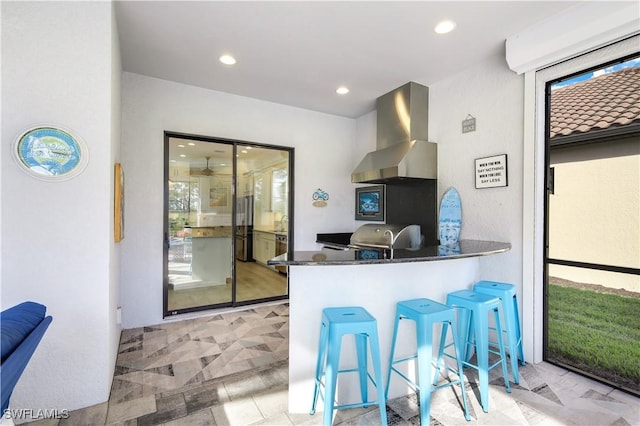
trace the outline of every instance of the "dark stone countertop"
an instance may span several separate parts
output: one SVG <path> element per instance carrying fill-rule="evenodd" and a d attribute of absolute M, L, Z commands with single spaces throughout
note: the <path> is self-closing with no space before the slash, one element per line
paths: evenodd
<path fill-rule="evenodd" d="M 483 256 L 505 252 L 511 249 L 511 244 L 502 242 L 474 240 L 460 240 L 457 245 L 453 246 L 442 245 L 438 246 L 429 246 L 413 250 L 407 249 L 385 250 L 362 250 L 358 249 L 342 250 L 325 249 L 318 251 L 294 251 L 290 259 L 288 254 L 283 254 L 269 260 L 268 265 L 281 265 L 285 266 L 298 265 L 350 265 L 383 264 L 417 262 L 436 261 Z"/>
<path fill-rule="evenodd" d="M 350 243 L 351 232 L 346 233 L 320 233 L 316 235 L 316 243 L 322 244 L 327 247 L 339 249 L 345 249 Z"/>

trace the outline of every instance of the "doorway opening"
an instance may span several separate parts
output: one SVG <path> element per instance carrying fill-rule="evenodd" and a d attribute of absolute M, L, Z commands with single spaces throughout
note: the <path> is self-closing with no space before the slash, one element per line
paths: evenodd
<path fill-rule="evenodd" d="M 288 278 L 286 269 L 277 269 L 266 264 L 268 260 L 280 254 L 287 253 L 292 246 L 293 164 L 294 148 L 176 133 L 165 132 L 165 181 L 163 309 L 165 317 L 184 313 L 288 299 Z"/>
<path fill-rule="evenodd" d="M 640 396 L 640 213 L 640 101 L 637 96 L 640 85 L 640 60 L 636 55 L 549 82 L 546 87 L 546 166 L 544 316 L 544 359 Z"/>

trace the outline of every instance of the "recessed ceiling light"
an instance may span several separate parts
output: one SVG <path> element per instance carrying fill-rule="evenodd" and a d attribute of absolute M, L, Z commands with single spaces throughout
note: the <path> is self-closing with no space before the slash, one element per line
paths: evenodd
<path fill-rule="evenodd" d="M 245 149 L 244 149 L 240 151 L 244 154 L 248 153 L 249 152 Z"/>
<path fill-rule="evenodd" d="M 229 55 L 223 55 L 218 59 L 224 64 L 229 65 L 233 65 L 236 63 L 236 59 L 233 56 Z"/>
<path fill-rule="evenodd" d="M 345 86 L 341 86 L 336 89 L 336 93 L 342 95 L 349 93 L 349 89 Z"/>
<path fill-rule="evenodd" d="M 191 146 L 195 146 L 195 143 L 191 142 L 189 142 L 188 145 Z"/>
<path fill-rule="evenodd" d="M 444 34 L 448 33 L 453 30 L 456 26 L 455 22 L 449 20 L 445 20 L 437 24 L 435 28 L 434 29 L 435 32 L 439 34 Z"/>
<path fill-rule="evenodd" d="M 183 148 L 186 146 L 183 144 L 179 144 L 178 147 Z"/>
<path fill-rule="evenodd" d="M 183 154 L 178 155 L 182 158 L 186 158 L 186 156 L 187 155 Z"/>

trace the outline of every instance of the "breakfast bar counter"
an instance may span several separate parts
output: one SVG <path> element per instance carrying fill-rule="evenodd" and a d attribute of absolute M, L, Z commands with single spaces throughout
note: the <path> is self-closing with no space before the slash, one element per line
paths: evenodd
<path fill-rule="evenodd" d="M 457 246 L 436 246 L 417 249 L 373 250 L 338 250 L 300 251 L 278 256 L 268 261 L 270 265 L 285 265 L 289 267 L 290 336 L 289 359 L 289 413 L 308 413 L 311 407 L 314 388 L 314 377 L 322 311 L 324 307 L 345 306 L 363 306 L 377 319 L 383 375 L 386 381 L 396 302 L 417 298 L 427 298 L 444 303 L 447 293 L 469 288 L 480 279 L 479 258 L 506 252 L 512 247 L 509 243 L 471 240 L 461 240 Z M 358 402 L 359 386 L 356 374 L 341 374 L 336 395 L 339 401 Z M 411 321 L 407 321 L 400 330 L 396 352 L 396 356 L 408 356 L 415 350 L 415 329 Z M 352 339 L 345 338 L 342 347 L 341 368 L 349 368 L 355 365 L 355 349 Z M 394 380 L 389 390 L 389 399 L 405 395 L 411 391 L 401 380 Z"/>
<path fill-rule="evenodd" d="M 268 265 L 282 266 L 347 265 L 382 264 L 438 261 L 490 255 L 507 251 L 512 247 L 509 243 L 474 240 L 461 240 L 454 246 L 441 245 L 424 247 L 417 249 L 392 249 L 369 250 L 364 249 L 350 250 L 344 250 L 324 249 L 320 251 L 296 251 L 290 256 L 284 254 L 269 260 Z"/>

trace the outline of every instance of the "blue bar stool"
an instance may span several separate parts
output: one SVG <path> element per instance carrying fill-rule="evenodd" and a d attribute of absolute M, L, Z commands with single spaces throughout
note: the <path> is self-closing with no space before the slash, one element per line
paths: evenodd
<path fill-rule="evenodd" d="M 396 306 L 396 314 L 388 374 L 385 392 L 385 399 L 387 398 L 392 371 L 396 373 L 403 379 L 419 394 L 420 414 L 421 425 L 430 425 L 430 405 L 431 393 L 436 390 L 460 383 L 462 396 L 465 419 L 470 420 L 467 403 L 462 366 L 463 352 L 454 328 L 455 316 L 455 310 L 440 303 L 423 298 L 398 302 Z M 442 323 L 442 341 L 446 340 L 447 330 L 450 325 L 455 351 L 455 357 L 451 356 L 457 360 L 457 370 L 446 368 L 457 375 L 458 379 L 438 385 L 439 367 L 432 379 L 431 372 L 433 357 L 432 346 L 433 326 L 437 323 Z M 417 344 L 417 354 L 407 357 L 394 360 L 395 349 L 400 321 L 404 319 L 414 320 L 416 324 Z M 418 385 L 393 366 L 397 364 L 412 360 L 417 358 Z"/>
<path fill-rule="evenodd" d="M 511 284 L 489 281 L 479 281 L 473 287 L 473 291 L 500 298 L 502 305 L 504 328 L 503 332 L 507 335 L 507 346 L 510 359 L 514 383 L 519 384 L 518 360 L 523 366 L 525 363 L 522 346 L 522 341 L 518 306 L 515 286 Z"/>
<path fill-rule="evenodd" d="M 446 304 L 451 307 L 465 308 L 458 310 L 458 337 L 464 341 L 464 358 L 463 365 L 476 368 L 478 372 L 481 403 L 484 412 L 488 412 L 488 371 L 501 363 L 502 367 L 506 390 L 509 394 L 511 391 L 507 368 L 505 349 L 501 333 L 497 333 L 498 343 L 498 352 L 490 348 L 489 341 L 489 314 L 493 312 L 497 329 L 501 329 L 499 310 L 500 302 L 499 298 L 467 290 L 461 290 L 447 294 Z M 476 365 L 469 362 L 471 357 L 470 346 L 475 346 L 477 361 Z M 489 366 L 489 353 L 499 355 L 500 359 Z M 445 348 L 443 342 L 441 342 L 439 360 Z"/>
<path fill-rule="evenodd" d="M 378 404 L 381 418 L 381 424 L 387 425 L 386 404 L 382 389 L 382 377 L 379 344 L 376 319 L 362 307 L 333 307 L 323 309 L 315 379 L 314 397 L 310 414 L 314 415 L 321 385 L 324 389 L 324 404 L 323 425 L 328 426 L 332 424 L 333 413 L 334 409 L 365 407 L 372 404 Z M 335 396 L 338 373 L 358 372 L 360 381 L 361 403 L 355 403 L 336 405 Z M 357 368 L 339 370 L 340 353 L 343 335 L 355 334 L 358 363 Z M 376 401 L 368 401 L 367 378 L 371 381 L 376 388 L 377 397 Z M 368 370 L 367 339 L 370 347 L 375 380 L 371 376 Z"/>

